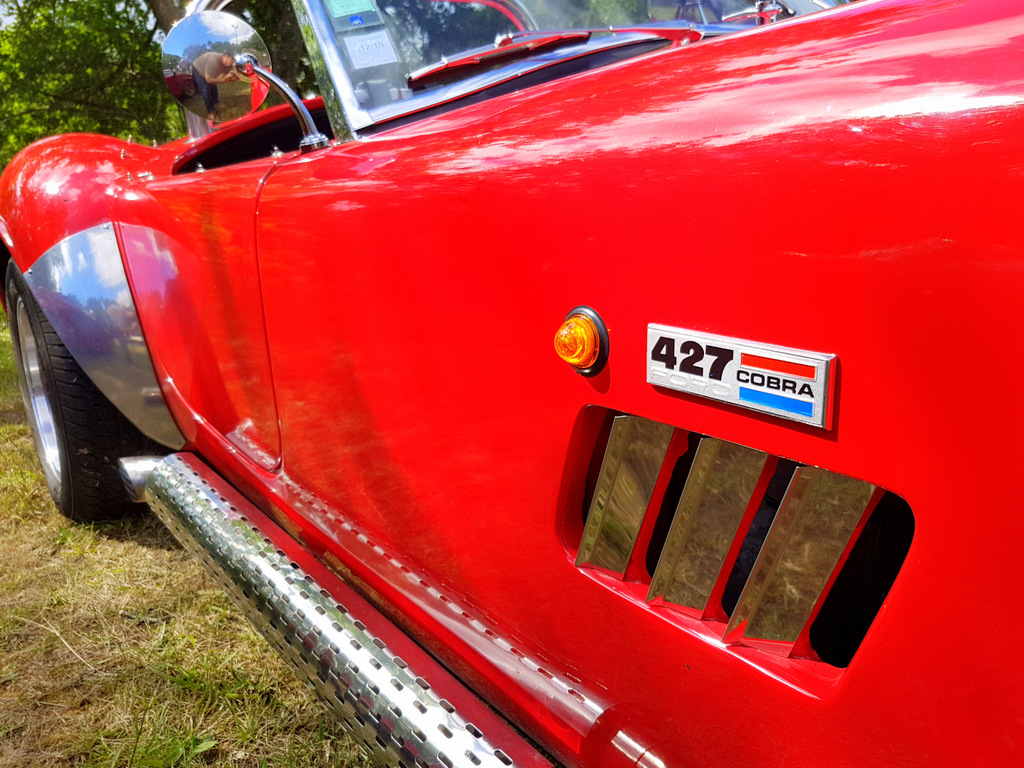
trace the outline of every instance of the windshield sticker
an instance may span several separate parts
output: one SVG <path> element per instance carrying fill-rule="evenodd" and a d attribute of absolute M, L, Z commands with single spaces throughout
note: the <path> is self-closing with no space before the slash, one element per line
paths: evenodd
<path fill-rule="evenodd" d="M 647 352 L 647 379 L 649 383 L 827 429 L 831 428 L 832 399 L 835 356 L 754 342 L 650 323 L 648 327 Z"/>
<path fill-rule="evenodd" d="M 377 32 L 343 38 L 354 69 L 362 69 L 374 66 L 390 64 L 398 62 L 397 54 L 385 29 Z"/>
<path fill-rule="evenodd" d="M 327 4 L 331 15 L 336 18 L 344 18 L 376 11 L 372 0 L 327 0 Z"/>
<path fill-rule="evenodd" d="M 337 33 L 342 33 L 361 27 L 371 27 L 383 24 L 383 19 L 373 0 L 327 0 L 327 5 L 332 18 L 332 25 Z"/>

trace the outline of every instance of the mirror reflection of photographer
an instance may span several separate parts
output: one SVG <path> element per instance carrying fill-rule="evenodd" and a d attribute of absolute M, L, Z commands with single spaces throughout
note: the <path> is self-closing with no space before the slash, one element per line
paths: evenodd
<path fill-rule="evenodd" d="M 240 77 L 235 70 L 234 59 L 230 54 L 210 51 L 201 55 L 194 60 L 192 66 L 192 75 L 198 91 L 202 98 L 208 113 L 211 119 L 217 120 L 216 110 L 219 100 L 218 84 L 237 81 Z"/>

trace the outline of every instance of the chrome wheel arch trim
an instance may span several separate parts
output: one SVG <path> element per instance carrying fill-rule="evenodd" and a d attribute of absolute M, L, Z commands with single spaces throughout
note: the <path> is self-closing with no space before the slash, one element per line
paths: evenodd
<path fill-rule="evenodd" d="M 23 275 L 32 294 L 62 342 L 89 378 L 112 404 L 147 437 L 174 450 L 185 446 L 185 440 L 171 416 L 159 386 L 128 281 L 113 224 L 104 223 L 71 235 L 46 251 Z"/>

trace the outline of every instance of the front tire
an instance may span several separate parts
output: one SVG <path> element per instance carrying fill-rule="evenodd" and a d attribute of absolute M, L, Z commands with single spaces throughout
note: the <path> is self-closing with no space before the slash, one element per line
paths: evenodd
<path fill-rule="evenodd" d="M 5 282 L 8 314 L 19 381 L 30 427 L 48 488 L 59 511 L 67 518 L 81 523 L 117 519 L 145 510 L 145 506 L 131 501 L 120 478 L 117 461 L 123 457 L 167 452 L 139 432 L 92 383 L 61 341 L 32 295 L 20 271 L 12 260 L 8 266 Z"/>

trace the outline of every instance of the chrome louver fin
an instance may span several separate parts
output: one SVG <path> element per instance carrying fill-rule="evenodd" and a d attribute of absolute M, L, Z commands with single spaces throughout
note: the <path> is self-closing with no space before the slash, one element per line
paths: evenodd
<path fill-rule="evenodd" d="M 616 576 L 625 583 L 649 583 L 645 601 L 652 609 L 667 609 L 715 627 L 724 643 L 750 646 L 779 655 L 826 660 L 837 666 L 845 666 L 881 604 L 909 548 L 914 520 L 905 501 L 869 483 L 812 466 L 803 466 L 746 446 L 692 433 L 631 415 L 614 416 L 606 445 L 599 453 L 601 467 L 588 510 L 576 564 Z M 857 544 L 859 533 L 884 498 L 876 526 L 881 533 L 869 535 L 835 600 L 872 604 L 862 627 L 843 628 L 842 653 L 820 652 L 812 645 L 810 631 Z M 872 574 L 877 566 L 892 574 L 880 589 Z M 871 585 L 867 596 L 856 593 L 858 580 Z"/>
<path fill-rule="evenodd" d="M 670 426 L 624 414 L 614 419 L 580 548 L 576 561 L 577 566 L 587 565 L 600 568 L 622 576 L 625 572 L 640 533 L 641 527 L 667 453 L 674 429 Z"/>
<path fill-rule="evenodd" d="M 660 597 L 669 603 L 705 611 L 716 586 L 730 570 L 725 567 L 731 553 L 736 558 L 733 545 L 743 524 L 748 523 L 756 508 L 749 509 L 768 457 L 766 453 L 716 439 L 704 438 L 700 442 L 683 492 L 680 497 L 666 541 L 647 596 L 648 603 Z"/>
<path fill-rule="evenodd" d="M 874 485 L 805 465 L 796 471 L 727 628 L 726 640 L 738 639 L 763 640 L 780 643 L 796 643 L 808 622 L 819 600 L 863 520 L 875 493 Z"/>

